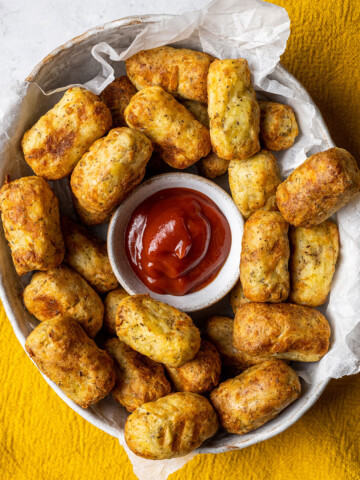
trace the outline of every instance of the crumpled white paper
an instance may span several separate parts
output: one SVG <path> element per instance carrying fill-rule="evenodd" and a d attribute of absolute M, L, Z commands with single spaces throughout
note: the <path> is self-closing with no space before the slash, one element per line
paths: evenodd
<path fill-rule="evenodd" d="M 101 66 L 101 72 L 84 85 L 95 93 L 100 93 L 114 78 L 113 62 L 123 61 L 138 51 L 168 44 L 203 50 L 219 58 L 246 58 L 249 64 L 254 85 L 258 96 L 290 104 L 295 111 L 301 132 L 292 149 L 276 153 L 281 174 L 285 177 L 310 154 L 329 148 L 329 144 L 318 133 L 314 125 L 316 112 L 315 108 L 301 90 L 280 83 L 271 76 L 286 46 L 290 24 L 287 13 L 283 8 L 258 0 L 215 0 L 202 10 L 191 12 L 156 23 L 146 24 L 127 48 L 117 50 L 117 46 L 102 42 L 94 46 L 91 53 Z M 333 216 L 339 227 L 341 246 L 337 269 L 328 301 L 320 310 L 326 315 L 332 327 L 331 350 L 321 361 L 313 364 L 298 363 L 293 366 L 308 384 L 314 384 L 331 377 L 337 378 L 359 372 L 360 364 L 360 200 L 358 199 Z M 31 170 L 23 160 L 19 144 L 25 129 L 56 103 L 68 85 L 59 85 L 56 90 L 44 92 L 35 84 L 20 82 L 10 88 L 0 88 L 0 153 L 9 173 L 16 177 L 31 174 Z M 165 480 L 170 473 L 174 472 L 195 456 L 194 452 L 185 457 L 162 461 L 149 461 L 136 456 L 126 447 L 122 430 L 118 439 L 127 452 L 133 465 L 135 474 L 142 480 Z M 119 407 L 108 398 L 90 409 L 100 418 L 119 431 L 125 420 L 124 412 L 119 413 Z M 67 180 L 51 183 L 64 212 L 71 214 L 72 210 L 71 198 Z M 22 329 L 28 333 L 34 327 L 29 321 Z M 235 437 L 230 448 L 238 445 Z M 19 292 L 23 280 L 17 280 Z M 22 307 L 18 306 L 16 310 L 17 316 Z M 218 443 L 223 441 L 220 435 Z"/>

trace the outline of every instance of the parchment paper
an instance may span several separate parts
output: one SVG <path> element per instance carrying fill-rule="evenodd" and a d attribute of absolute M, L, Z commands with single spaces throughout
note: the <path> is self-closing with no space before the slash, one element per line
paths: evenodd
<path fill-rule="evenodd" d="M 99 43 L 89 52 L 101 65 L 99 74 L 84 85 L 98 95 L 114 78 L 114 62 L 121 62 L 138 51 L 168 44 L 187 47 L 205 51 L 219 58 L 246 58 L 249 64 L 258 98 L 266 98 L 290 104 L 295 111 L 299 125 L 300 133 L 293 148 L 276 154 L 281 173 L 284 178 L 310 154 L 326 149 L 326 143 L 317 135 L 314 126 L 315 109 L 300 90 L 292 89 L 271 78 L 271 74 L 285 49 L 289 33 L 290 23 L 285 9 L 257 0 L 215 0 L 201 11 L 189 12 L 164 22 L 146 25 L 134 39 L 129 37 L 128 48 L 119 50 L 105 43 Z M 360 372 L 360 291 L 360 202 L 358 198 L 333 217 L 339 226 L 341 246 L 339 259 L 328 302 L 319 309 L 326 315 L 332 327 L 331 350 L 320 362 L 307 364 L 298 362 L 294 367 L 303 379 L 310 384 L 332 377 L 336 378 Z M 25 164 L 19 145 L 24 131 L 59 100 L 62 91 L 69 87 L 62 84 L 53 92 L 43 92 L 37 85 L 20 82 L 11 86 L 3 86 L 0 101 L 0 153 L 3 160 L 8 162 L 11 154 L 10 173 L 14 178 L 31 174 L 31 169 Z M 135 474 L 142 480 L 162 480 L 189 461 L 196 453 L 192 453 L 186 457 L 164 461 L 151 461 L 142 459 L 129 452 L 121 432 L 119 440 L 126 450 L 133 465 Z M 110 424 L 121 426 L 126 419 L 123 411 L 119 417 L 118 406 L 107 399 L 93 410 Z M 69 214 L 73 212 L 67 180 L 50 183 L 60 200 L 61 209 Z M 126 73 L 122 62 L 121 67 L 116 69 L 117 73 Z M 19 291 L 28 278 L 19 281 Z M 29 332 L 35 324 L 30 321 Z"/>

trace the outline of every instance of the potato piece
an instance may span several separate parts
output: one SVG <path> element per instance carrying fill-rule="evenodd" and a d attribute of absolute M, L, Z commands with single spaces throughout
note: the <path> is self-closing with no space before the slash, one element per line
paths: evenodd
<path fill-rule="evenodd" d="M 265 150 L 261 150 L 260 152 L 240 162 L 236 160 L 231 161 L 229 165 L 229 183 L 232 196 L 242 215 L 247 219 L 257 210 L 272 211 L 277 210 L 276 199 L 276 190 L 281 181 L 279 170 L 274 156 Z"/>
<path fill-rule="evenodd" d="M 127 125 L 124 116 L 124 110 L 129 103 L 132 96 L 136 94 L 137 90 L 126 75 L 117 78 L 106 87 L 102 92 L 100 96 L 101 99 L 110 110 L 112 117 L 112 124 L 113 128 L 120 127 L 127 127 Z"/>
<path fill-rule="evenodd" d="M 189 49 L 177 49 L 167 46 L 163 46 L 157 48 L 141 51 L 126 60 L 126 68 L 128 76 L 139 91 L 145 87 L 158 86 L 177 97 L 193 100 L 204 103 L 207 103 L 207 90 L 206 83 L 209 66 L 214 59 L 211 55 L 203 52 L 194 51 Z"/>
<path fill-rule="evenodd" d="M 58 385 L 69 398 L 82 408 L 86 408 L 98 402 L 109 394 L 115 384 L 115 373 L 113 361 L 106 351 L 99 349 L 93 340 L 89 338 L 81 327 L 75 320 L 68 318 L 54 318 L 38 325 L 30 334 L 26 340 L 25 345 L 26 350 L 41 372 Z"/>
<path fill-rule="evenodd" d="M 102 136 L 110 129 L 112 122 L 111 113 L 104 103 L 93 93 L 82 88 L 72 87 L 66 91 L 63 97 L 55 106 L 39 119 L 35 125 L 25 133 L 21 143 L 25 159 L 36 175 L 53 180 L 64 178 L 70 174 L 78 162 L 93 142 Z"/>
<path fill-rule="evenodd" d="M 207 109 L 207 105 L 205 105 L 202 103 L 191 100 L 183 100 L 181 103 L 194 115 L 197 120 L 201 123 L 202 123 L 208 130 L 210 125 L 209 122 L 209 118 Z"/>
<path fill-rule="evenodd" d="M 116 335 L 116 316 L 117 310 L 120 304 L 125 298 L 129 297 L 129 294 L 121 287 L 114 290 L 110 291 L 105 298 L 104 303 L 105 310 L 104 311 L 104 325 L 109 333 Z"/>
<path fill-rule="evenodd" d="M 298 133 L 298 127 L 295 115 L 291 107 L 288 105 L 267 101 L 259 101 L 260 113 L 260 137 L 262 145 L 267 149 L 275 151 L 279 151 L 289 148 L 293 145 Z"/>
<path fill-rule="evenodd" d="M 332 280 L 334 273 L 339 251 L 339 235 L 337 227 L 333 222 L 326 221 L 312 228 L 295 227 L 291 228 L 289 238 L 290 238 L 291 252 L 289 266 L 291 286 L 289 301 L 306 306 L 315 307 L 322 305 L 326 300 L 330 290 Z"/>
<path fill-rule="evenodd" d="M 107 136 L 96 141 L 82 158 L 74 170 L 71 177 L 71 189 L 82 209 L 91 213 L 109 215 L 114 208 L 140 183 L 145 174 L 145 168 L 153 150 L 151 141 L 141 133 L 127 128 L 117 128 L 111 130 Z"/>
<path fill-rule="evenodd" d="M 137 352 L 117 338 L 113 338 L 106 341 L 105 348 L 115 362 L 116 379 L 115 386 L 111 393 L 114 399 L 126 408 L 129 412 L 133 411 L 144 403 L 154 401 L 170 393 L 171 387 L 164 373 L 164 369 L 162 365 L 153 361 L 145 356 Z"/>
<path fill-rule="evenodd" d="M 270 358 L 269 357 L 263 356 L 253 356 L 238 350 L 233 346 L 233 330 L 234 320 L 230 318 L 222 316 L 214 316 L 207 320 L 205 328 L 205 335 L 215 346 L 220 354 L 222 365 L 236 374 L 256 364 L 261 363 Z"/>
<path fill-rule="evenodd" d="M 32 278 L 30 284 L 24 289 L 24 302 L 26 307 L 38 320 L 43 321 L 54 319 L 71 318 L 80 324 L 89 337 L 93 337 L 100 331 L 103 321 L 104 311 L 104 307 L 100 298 L 84 279 L 76 272 L 64 265 L 56 269 L 35 273 Z"/>
<path fill-rule="evenodd" d="M 230 297 L 230 301 L 234 314 L 236 314 L 236 311 L 238 307 L 242 305 L 250 302 L 250 300 L 245 297 L 241 283 L 240 279 L 231 291 Z"/>
<path fill-rule="evenodd" d="M 221 371 L 221 362 L 219 353 L 213 345 L 205 340 L 201 340 L 200 349 L 194 358 L 180 367 L 175 368 L 166 366 L 166 368 L 175 390 L 180 392 L 185 391 L 201 394 L 212 390 L 219 383 Z"/>
<path fill-rule="evenodd" d="M 201 174 L 206 177 L 211 179 L 216 178 L 225 174 L 228 170 L 229 165 L 229 161 L 219 158 L 215 153 L 211 152 L 207 157 L 203 158 L 199 161 L 199 166 Z"/>
<path fill-rule="evenodd" d="M 279 212 L 256 211 L 246 222 L 244 228 L 240 266 L 240 279 L 243 287 L 244 295 L 253 302 L 281 302 L 286 300 L 289 294 L 289 281 L 288 262 L 290 253 L 289 249 L 288 232 L 288 225 L 284 220 Z"/>
<path fill-rule="evenodd" d="M 113 209 L 99 213 L 93 213 L 88 211 L 80 205 L 76 197 L 72 195 L 73 204 L 78 218 L 80 222 L 86 225 L 96 225 L 110 222 L 111 216 L 114 210 Z"/>
<path fill-rule="evenodd" d="M 209 153 L 211 148 L 209 132 L 183 105 L 176 101 L 174 97 L 159 87 L 148 87 L 138 92 L 131 100 L 124 113 L 127 124 L 132 128 L 142 131 L 154 142 L 162 160 L 172 167 L 180 169 L 187 168 Z"/>
<path fill-rule="evenodd" d="M 64 262 L 81 274 L 94 289 L 99 293 L 105 293 L 116 288 L 119 284 L 112 270 L 108 256 L 106 243 L 98 239 L 82 226 L 77 224 L 67 217 L 62 217 L 61 222 L 61 226 L 66 248 L 66 252 Z"/>
<path fill-rule="evenodd" d="M 33 270 L 45 270 L 54 268 L 62 262 L 65 252 L 63 239 L 60 228 L 58 201 L 46 181 L 39 177 L 31 176 L 22 178 L 12 181 L 6 180 L 0 191 L 0 207 L 5 237 L 9 244 L 14 265 L 18 275 L 22 275 Z"/>
<path fill-rule="evenodd" d="M 217 156 L 226 160 L 242 160 L 258 152 L 260 148 L 259 138 L 260 120 L 260 111 L 251 82 L 250 72 L 246 59 L 234 59 L 216 60 L 210 65 L 208 77 L 208 111 L 210 119 L 210 134 L 212 147 Z"/>
<path fill-rule="evenodd" d="M 269 360 L 259 365 L 255 365 L 236 377 L 224 382 L 210 394 L 210 399 L 220 419 L 221 425 L 230 433 L 241 435 L 253 430 L 261 426 L 277 416 L 285 408 L 299 397 L 301 390 L 301 384 L 295 371 L 280 360 Z"/>
<path fill-rule="evenodd" d="M 154 300 L 148 295 L 133 295 L 122 301 L 117 311 L 116 328 L 118 337 L 134 349 L 156 361 L 172 367 L 178 367 L 194 358 L 200 347 L 200 333 L 188 315 L 167 304 Z"/>
<path fill-rule="evenodd" d="M 235 316 L 234 325 L 233 341 L 234 347 L 251 355 L 266 355 L 296 361 L 311 362 L 320 360 L 327 352 L 329 348 L 330 327 L 325 317 L 318 311 L 314 309 L 289 303 L 277 304 L 249 303 L 238 308 Z"/>
<path fill-rule="evenodd" d="M 200 446 L 204 441 L 214 435 L 218 428 L 218 419 L 212 406 L 206 398 L 192 392 L 181 392 L 171 394 L 156 401 L 144 404 L 128 417 L 125 426 L 125 441 L 132 452 L 144 458 L 156 460 L 184 456 Z"/>
<path fill-rule="evenodd" d="M 293 171 L 287 179 L 279 185 L 276 195 L 277 205 L 285 220 L 293 225 L 309 228 L 320 224 L 349 202 L 360 189 L 360 172 L 356 161 L 352 155 L 344 149 L 335 148 L 330 149 L 313 155 Z"/>

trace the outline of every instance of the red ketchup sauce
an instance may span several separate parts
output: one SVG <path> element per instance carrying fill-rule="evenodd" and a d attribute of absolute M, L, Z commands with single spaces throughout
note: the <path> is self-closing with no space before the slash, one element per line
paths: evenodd
<path fill-rule="evenodd" d="M 179 296 L 200 290 L 214 279 L 223 265 L 229 253 L 231 245 L 231 233 L 229 225 L 225 217 L 213 201 L 205 195 L 192 189 L 182 188 L 169 188 L 158 192 L 144 200 L 134 211 L 127 226 L 125 236 L 126 254 L 132 268 L 140 280 L 152 291 L 159 294 L 167 294 Z"/>

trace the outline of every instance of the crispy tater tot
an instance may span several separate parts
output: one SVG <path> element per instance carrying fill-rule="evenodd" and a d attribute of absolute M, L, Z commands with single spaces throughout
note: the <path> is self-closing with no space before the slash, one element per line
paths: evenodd
<path fill-rule="evenodd" d="M 242 160 L 258 152 L 260 148 L 259 138 L 260 120 L 260 111 L 253 88 L 251 84 L 250 72 L 246 59 L 234 59 L 216 60 L 210 65 L 208 77 L 208 110 L 210 121 L 210 134 L 212 147 L 217 156 L 226 160 Z"/>
<path fill-rule="evenodd" d="M 89 148 L 93 142 L 105 134 L 110 128 L 112 124 L 111 114 L 108 108 L 95 94 L 82 88 L 73 87 L 66 91 L 61 100 L 50 110 L 38 120 L 36 124 L 25 133 L 21 143 L 26 161 L 37 175 L 53 180 L 64 178 L 70 174 L 82 156 Z"/>

